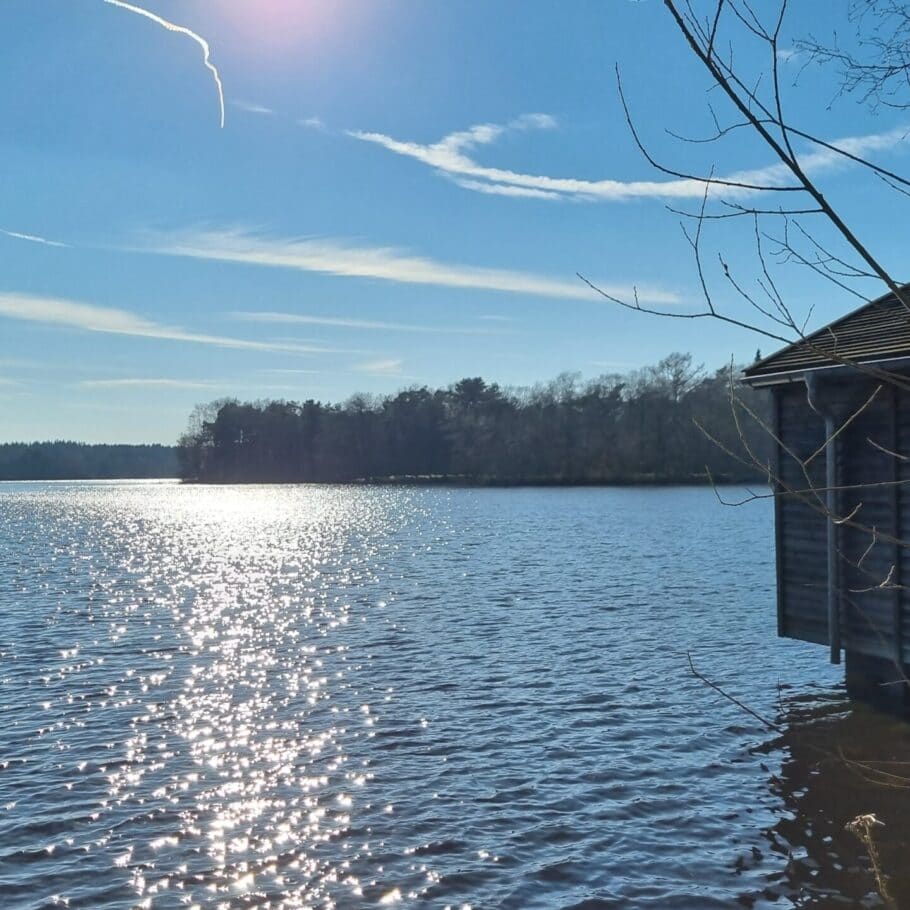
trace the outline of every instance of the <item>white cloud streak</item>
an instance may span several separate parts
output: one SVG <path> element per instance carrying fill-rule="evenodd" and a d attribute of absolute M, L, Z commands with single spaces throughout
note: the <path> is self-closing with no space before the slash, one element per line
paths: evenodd
<path fill-rule="evenodd" d="M 272 109 L 262 105 L 241 100 L 231 100 L 230 104 L 234 107 L 245 112 L 265 116 L 274 116 L 276 112 Z"/>
<path fill-rule="evenodd" d="M 76 384 L 80 388 L 95 391 L 105 390 L 114 392 L 135 390 L 140 392 L 149 389 L 159 389 L 175 391 L 183 390 L 196 391 L 203 390 L 212 395 L 235 396 L 242 393 L 251 392 L 256 395 L 272 393 L 300 392 L 300 385 L 278 384 L 263 384 L 246 381 L 222 380 L 200 381 L 153 377 L 147 378 L 103 379 L 82 381 Z"/>
<path fill-rule="evenodd" d="M 218 96 L 220 113 L 220 126 L 224 129 L 225 121 L 225 104 L 223 86 L 220 74 L 217 68 L 211 60 L 210 46 L 202 36 L 188 28 L 174 23 L 142 7 L 120 0 L 102 0 L 108 4 L 123 9 L 148 19 L 167 30 L 187 36 L 197 43 L 203 52 L 204 65 L 211 72 L 216 88 Z"/>
<path fill-rule="evenodd" d="M 11 293 L 0 293 L 0 317 L 84 331 L 156 339 L 177 342 L 209 345 L 231 349 L 302 354 L 348 354 L 357 352 L 283 342 L 265 342 L 192 332 L 180 328 L 165 326 L 124 310 L 98 306 L 70 300 Z"/>
<path fill-rule="evenodd" d="M 561 299 L 596 301 L 597 296 L 579 280 L 565 280 L 527 272 L 444 263 L 394 248 L 357 246 L 347 241 L 336 239 L 295 239 L 267 237 L 236 230 L 202 231 L 152 237 L 142 251 L 207 260 L 291 269 L 350 277 L 373 279 L 406 284 L 429 285 L 458 289 L 493 291 Z M 681 301 L 676 293 L 656 287 L 637 286 L 638 298 L 644 303 L 675 304 Z M 618 285 L 603 280 L 597 285 L 616 297 L 632 297 L 632 285 Z"/>
<path fill-rule="evenodd" d="M 266 324 L 295 324 L 342 328 L 356 330 L 401 332 L 409 333 L 479 335 L 501 335 L 505 332 L 492 329 L 420 325 L 348 318 L 324 317 L 276 312 L 259 312 L 240 311 L 231 314 L 233 318 L 244 321 Z"/>
<path fill-rule="evenodd" d="M 305 375 L 322 375 L 326 371 L 307 369 L 283 368 L 269 368 L 262 371 L 271 374 L 282 374 Z"/>
<path fill-rule="evenodd" d="M 368 362 L 358 365 L 353 368 L 355 372 L 379 376 L 400 376 L 403 363 L 402 359 L 385 359 Z"/>
<path fill-rule="evenodd" d="M 514 198 L 533 198 L 551 200 L 559 200 L 567 198 L 564 194 L 552 191 L 521 186 L 517 186 L 504 183 L 486 182 L 472 179 L 452 178 L 453 182 L 462 188 L 488 195 L 504 196 Z"/>
<path fill-rule="evenodd" d="M 62 248 L 67 247 L 67 244 L 57 241 L 50 240 L 40 236 L 10 230 L 0 229 L 0 233 L 10 238 L 48 246 Z"/>
<path fill-rule="evenodd" d="M 491 144 L 509 131 L 553 128 L 556 121 L 546 115 L 527 115 L 506 125 L 483 124 L 450 134 L 436 143 L 426 144 L 402 141 L 378 132 L 348 131 L 349 136 L 421 162 L 466 189 L 487 194 L 555 200 L 575 199 L 595 202 L 624 201 L 641 198 L 668 200 L 702 199 L 706 184 L 701 180 L 679 179 L 649 181 L 593 180 L 544 176 L 485 166 L 467 154 L 478 147 Z M 892 149 L 907 140 L 907 129 L 902 127 L 882 133 L 836 139 L 831 144 L 854 155 L 863 155 Z M 790 183 L 790 173 L 781 163 L 715 177 L 722 181 L 757 185 L 772 189 Z M 801 156 L 802 169 L 815 175 L 850 163 L 832 150 L 817 147 Z M 718 186 L 716 190 L 729 198 L 752 195 L 760 191 Z"/>
<path fill-rule="evenodd" d="M 120 379 L 104 379 L 79 381 L 78 386 L 86 388 L 159 388 L 182 389 L 209 389 L 214 387 L 218 384 L 207 381 L 196 381 L 165 378 L 122 378 Z"/>

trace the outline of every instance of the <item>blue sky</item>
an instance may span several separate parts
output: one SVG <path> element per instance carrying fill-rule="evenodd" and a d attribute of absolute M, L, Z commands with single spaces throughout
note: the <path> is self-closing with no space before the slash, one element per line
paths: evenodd
<path fill-rule="evenodd" d="M 706 99 L 726 116 L 658 0 L 461 0 L 457 3 L 372 0 L 150 0 L 143 7 L 206 38 L 224 86 L 225 126 L 220 129 L 217 88 L 195 40 L 103 0 L 5 0 L 0 48 L 0 231 L 0 440 L 71 438 L 89 441 L 173 442 L 195 403 L 222 397 L 342 400 L 356 391 L 383 393 L 413 384 L 446 385 L 468 374 L 519 386 L 575 370 L 587 376 L 636 368 L 680 349 L 713 367 L 775 346 L 742 331 L 708 321 L 661 320 L 623 310 L 586 289 L 577 271 L 625 296 L 636 285 L 643 302 L 681 313 L 702 308 L 692 259 L 669 204 L 697 207 L 697 192 L 651 169 L 632 142 L 617 96 L 613 66 L 619 64 L 640 131 L 662 159 L 706 172 L 756 171 L 774 180 L 769 152 L 742 135 L 719 147 L 682 145 L 665 130 L 703 135 L 712 127 Z M 852 137 L 876 160 L 900 171 L 908 116 L 837 99 L 833 73 L 804 71 L 797 55 L 782 62 L 791 116 L 831 141 Z M 822 159 L 814 163 L 825 190 L 899 276 L 903 263 L 895 200 L 855 170 Z M 835 318 L 857 302 L 792 266 L 779 277 L 797 313 L 816 305 L 810 326 Z M 750 233 L 721 223 L 708 240 L 748 277 L 755 274 Z M 787 24 L 786 39 L 838 25 L 830 2 L 806 0 Z M 718 298 L 732 315 L 749 315 L 719 279 Z M 744 68 L 761 64 L 746 46 L 737 52 Z"/>

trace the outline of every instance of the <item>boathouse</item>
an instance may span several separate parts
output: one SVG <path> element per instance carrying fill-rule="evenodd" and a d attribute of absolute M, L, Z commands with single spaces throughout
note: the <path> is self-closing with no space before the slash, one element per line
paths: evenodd
<path fill-rule="evenodd" d="M 910 308 L 890 293 L 750 366 L 744 373 L 745 383 L 772 392 L 773 453 L 771 467 L 774 479 L 778 634 L 828 646 L 832 662 L 839 663 L 844 655 L 847 685 L 852 694 L 896 700 L 910 707 L 910 687 L 904 683 L 904 668 L 910 666 L 910 363 Z"/>

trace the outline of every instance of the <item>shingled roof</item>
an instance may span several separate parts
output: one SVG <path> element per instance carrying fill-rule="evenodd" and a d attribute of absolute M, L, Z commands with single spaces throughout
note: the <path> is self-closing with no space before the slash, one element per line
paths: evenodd
<path fill-rule="evenodd" d="M 755 363 L 744 371 L 745 380 L 757 383 L 762 380 L 784 379 L 787 375 L 825 367 L 843 366 L 843 360 L 859 363 L 872 363 L 910 357 L 910 310 L 890 293 L 867 304 L 798 341 Z M 903 287 L 910 292 L 910 284 Z"/>

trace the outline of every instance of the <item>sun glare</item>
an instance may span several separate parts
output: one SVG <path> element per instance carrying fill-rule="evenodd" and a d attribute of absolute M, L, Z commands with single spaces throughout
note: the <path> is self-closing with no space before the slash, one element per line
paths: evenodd
<path fill-rule="evenodd" d="M 341 4 L 334 0 L 247 0 L 223 0 L 217 5 L 218 14 L 223 17 L 241 40 L 241 44 L 250 48 L 251 52 L 261 52 L 263 48 L 274 51 L 305 47 L 324 37 L 340 20 Z"/>

